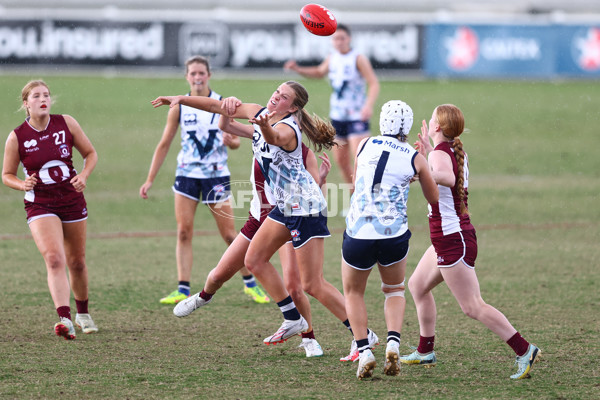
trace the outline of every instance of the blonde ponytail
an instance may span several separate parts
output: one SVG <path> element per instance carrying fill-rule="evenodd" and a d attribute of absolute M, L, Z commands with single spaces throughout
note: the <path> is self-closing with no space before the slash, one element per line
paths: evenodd
<path fill-rule="evenodd" d="M 336 132 L 333 126 L 316 115 L 314 113 L 311 117 L 304 109 L 300 109 L 297 115 L 298 122 L 302 131 L 313 145 L 316 152 L 321 152 L 323 148 L 330 150 L 333 146 L 338 144 L 334 140 Z"/>
<path fill-rule="evenodd" d="M 336 132 L 332 125 L 314 114 L 311 116 L 304 108 L 308 101 L 308 93 L 304 87 L 299 83 L 294 81 L 289 81 L 284 83 L 294 90 L 295 96 L 293 105 L 298 108 L 294 113 L 298 122 L 302 132 L 314 146 L 316 152 L 321 152 L 323 148 L 330 150 L 332 146 L 337 144 L 334 140 Z"/>

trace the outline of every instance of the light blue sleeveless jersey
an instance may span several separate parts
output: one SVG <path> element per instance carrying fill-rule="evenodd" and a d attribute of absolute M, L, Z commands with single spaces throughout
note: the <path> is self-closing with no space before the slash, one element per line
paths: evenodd
<path fill-rule="evenodd" d="M 358 54 L 357 50 L 352 50 L 348 53 L 344 54 L 337 52 L 332 53 L 329 60 L 329 72 L 328 77 L 333 90 L 330 99 L 330 119 L 340 121 L 356 121 L 361 120 L 360 112 L 365 102 L 366 94 L 365 90 L 366 84 L 356 65 Z"/>
<path fill-rule="evenodd" d="M 177 164 L 176 176 L 201 179 L 230 176 L 227 164 L 227 148 L 223 143 L 222 131 L 218 127 L 220 115 L 211 113 L 180 104 L 180 117 L 181 149 L 177 158 Z M 212 91 L 208 97 L 219 100 L 222 96 Z"/>
<path fill-rule="evenodd" d="M 280 121 L 273 125 L 286 124 L 293 128 L 296 134 L 297 142 L 296 150 L 289 152 L 277 146 L 269 144 L 265 141 L 259 126 L 254 123 L 253 147 L 254 157 L 258 162 L 268 185 L 271 189 L 276 205 L 285 216 L 304 216 L 318 213 L 327 207 L 326 201 L 318 185 L 304 166 L 302 156 L 302 137 L 300 129 L 294 116 L 290 114 Z M 268 113 L 267 109 L 263 108 L 256 116 Z"/>
<path fill-rule="evenodd" d="M 346 218 L 346 232 L 350 237 L 358 239 L 385 239 L 399 236 L 405 233 L 408 229 L 406 213 L 410 179 L 415 175 L 414 159 L 417 153 L 413 147 L 392 136 L 378 136 L 369 138 L 360 152 L 357 159 L 355 190 L 351 200 L 351 205 Z"/>

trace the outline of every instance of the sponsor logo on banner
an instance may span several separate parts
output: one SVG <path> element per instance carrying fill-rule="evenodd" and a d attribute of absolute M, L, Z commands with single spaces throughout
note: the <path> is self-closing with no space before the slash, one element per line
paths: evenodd
<path fill-rule="evenodd" d="M 209 58 L 212 67 L 222 67 L 226 65 L 229 59 L 229 31 L 227 25 L 217 22 L 208 22 L 200 24 L 185 24 L 181 26 L 179 33 L 179 60 L 180 64 L 184 65 L 186 60 L 192 56 L 201 55 Z"/>
<path fill-rule="evenodd" d="M 458 26 L 444 35 L 442 41 L 443 45 L 442 54 L 448 68 L 457 72 L 483 73 L 500 74 L 509 73 L 520 68 L 526 68 L 539 71 L 540 63 L 544 63 L 543 40 L 539 32 L 529 27 L 515 27 L 511 29 L 504 26 L 478 26 L 474 27 Z"/>
<path fill-rule="evenodd" d="M 580 68 L 586 71 L 595 71 L 600 70 L 600 28 L 596 27 L 593 27 L 586 30 L 579 31 L 575 36 L 573 40 L 573 56 L 576 63 Z"/>
<path fill-rule="evenodd" d="M 476 32 L 468 27 L 460 27 L 455 30 L 453 35 L 444 40 L 444 44 L 448 52 L 446 60 L 447 64 L 451 69 L 459 71 L 466 70 L 472 67 L 478 59 L 479 53 L 479 40 Z"/>
<path fill-rule="evenodd" d="M 43 22 L 19 22 L 16 26 L 8 24 L 0 27 L 0 59 L 13 58 L 18 59 L 59 59 L 66 63 L 70 60 L 107 60 L 113 62 L 116 57 L 125 60 L 157 60 L 164 56 L 163 24 L 157 23 L 128 24 L 83 22 L 45 21 Z"/>
<path fill-rule="evenodd" d="M 256 26 L 232 26 L 229 45 L 231 49 L 230 66 L 237 68 L 246 67 L 268 67 L 279 66 L 291 57 L 300 63 L 320 62 L 331 53 L 331 42 L 320 37 L 310 34 L 301 26 L 293 28 L 289 25 L 280 25 Z M 370 59 L 375 67 L 403 67 L 420 65 L 420 37 L 421 33 L 418 26 L 413 25 L 405 26 L 384 26 L 368 29 L 364 27 L 353 27 L 352 42 L 355 49 Z"/>

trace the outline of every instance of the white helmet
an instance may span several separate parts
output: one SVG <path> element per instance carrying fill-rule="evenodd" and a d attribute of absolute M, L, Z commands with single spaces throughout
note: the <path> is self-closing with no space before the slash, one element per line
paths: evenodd
<path fill-rule="evenodd" d="M 406 136 L 408 135 L 413 123 L 413 112 L 410 106 L 404 102 L 399 100 L 391 100 L 383 105 L 380 115 L 380 131 L 382 135 L 390 135 L 395 136 L 400 134 Z"/>

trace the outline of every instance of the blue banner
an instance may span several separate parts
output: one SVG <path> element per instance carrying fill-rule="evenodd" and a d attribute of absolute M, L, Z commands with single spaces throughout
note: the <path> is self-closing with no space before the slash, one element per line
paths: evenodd
<path fill-rule="evenodd" d="M 600 77 L 600 25 L 595 26 L 563 26 L 559 28 L 558 39 L 556 65 L 556 70 L 557 74 L 567 76 Z"/>
<path fill-rule="evenodd" d="M 499 25 L 456 25 L 436 24 L 428 26 L 426 30 L 424 52 L 424 69 L 426 74 L 431 76 L 468 77 L 481 77 L 485 78 L 508 77 L 521 78 L 532 77 L 547 78 L 555 74 L 556 44 L 557 31 L 549 26 Z"/>

